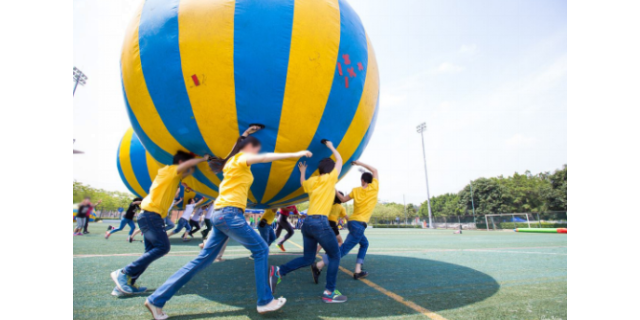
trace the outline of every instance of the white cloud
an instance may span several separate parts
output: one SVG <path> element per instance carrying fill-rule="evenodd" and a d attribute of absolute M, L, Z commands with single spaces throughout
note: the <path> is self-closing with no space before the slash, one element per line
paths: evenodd
<path fill-rule="evenodd" d="M 459 53 L 468 55 L 472 55 L 475 54 L 476 50 L 476 45 L 474 44 L 470 44 L 472 45 L 462 45 L 460 49 L 459 48 Z"/>
<path fill-rule="evenodd" d="M 509 146 L 517 147 L 522 146 L 528 146 L 536 142 L 536 139 L 532 137 L 526 137 L 521 134 L 517 134 L 506 140 L 506 144 Z"/>
<path fill-rule="evenodd" d="M 464 67 L 447 62 L 443 62 L 437 69 L 437 73 L 443 74 L 448 73 L 459 73 L 463 71 Z"/>

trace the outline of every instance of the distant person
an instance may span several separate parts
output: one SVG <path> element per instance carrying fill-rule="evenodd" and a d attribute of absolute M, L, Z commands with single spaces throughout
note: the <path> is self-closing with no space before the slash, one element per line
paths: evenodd
<path fill-rule="evenodd" d="M 136 213 L 140 208 L 139 206 L 143 200 L 140 198 L 135 198 L 131 203 L 125 214 L 121 219 L 119 228 L 114 229 L 107 231 L 105 235 L 105 239 L 109 239 L 110 236 L 114 233 L 123 230 L 126 224 L 130 227 L 129 238 L 131 237 L 134 232 L 136 228 L 135 223 L 132 221 Z"/>
<path fill-rule="evenodd" d="M 95 206 L 91 203 L 90 197 L 85 197 L 78 208 L 76 215 L 76 222 L 77 224 L 74 230 L 74 236 L 83 235 L 83 230 L 87 222 L 90 217 L 91 212 L 93 208 L 102 202 L 102 200 L 98 201 Z"/>
<path fill-rule="evenodd" d="M 282 230 L 286 230 L 287 234 L 275 245 L 282 251 L 285 252 L 284 243 L 294 235 L 294 231 L 291 225 L 288 220 L 290 214 L 299 215 L 296 205 L 291 205 L 293 206 L 288 206 L 280 209 L 280 215 L 277 221 L 277 226 L 275 232 L 276 239 L 280 237 Z"/>
<path fill-rule="evenodd" d="M 200 204 L 205 198 L 200 199 L 197 203 L 193 197 L 186 206 L 182 214 L 178 221 L 176 228 L 171 231 L 167 234 L 169 238 L 170 237 L 175 234 L 180 233 L 183 228 L 185 229 L 185 233 L 181 236 L 183 241 L 190 241 L 187 237 L 191 229 L 191 225 L 189 222 L 193 213 L 194 213 L 196 206 Z"/>
<path fill-rule="evenodd" d="M 210 203 L 210 204 L 206 206 L 205 211 L 204 221 L 205 225 L 205 229 L 201 232 L 203 239 L 203 241 L 207 239 L 209 233 L 212 229 L 212 224 L 210 220 L 212 216 L 213 212 L 213 203 Z"/>
<path fill-rule="evenodd" d="M 200 221 L 202 217 L 203 213 L 203 208 L 196 208 L 195 211 L 191 217 L 189 221 L 189 223 L 191 227 L 191 231 L 189 231 L 189 236 L 193 238 L 193 234 L 200 230 L 201 229 L 200 225 Z"/>
<path fill-rule="evenodd" d="M 354 199 L 354 212 L 349 218 L 348 227 L 349 233 L 344 243 L 340 248 L 341 257 L 347 255 L 356 245 L 360 245 L 356 261 L 355 272 L 353 276 L 356 280 L 367 276 L 369 273 L 361 269 L 364 261 L 369 244 L 368 240 L 364 234 L 373 211 L 377 203 L 379 190 L 378 173 L 377 169 L 371 166 L 355 160 L 352 164 L 361 166 L 371 172 L 364 172 L 361 177 L 361 187 L 354 188 L 350 194 L 346 196 L 336 192 L 336 196 L 344 203 Z M 328 259 L 327 255 L 322 255 L 323 261 L 319 261 L 315 266 L 320 272 Z"/>
<path fill-rule="evenodd" d="M 342 303 L 347 301 L 347 297 L 341 294 L 336 288 L 337 275 L 340 259 L 340 250 L 335 236 L 328 222 L 328 218 L 335 195 L 335 187 L 342 168 L 342 160 L 341 156 L 330 141 L 325 141 L 326 146 L 332 151 L 335 158 L 335 162 L 330 158 L 321 159 L 318 167 L 319 175 L 306 179 L 306 163 L 299 163 L 301 185 L 305 192 L 309 194 L 309 208 L 301 231 L 303 236 L 303 257 L 298 257 L 279 267 L 272 266 L 269 273 L 270 277 L 269 282 L 274 293 L 282 278 L 289 273 L 301 268 L 315 264 L 317 245 L 321 245 L 328 254 L 328 269 L 325 289 L 322 295 L 322 300 L 326 303 Z M 318 273 L 312 267 L 312 273 L 315 283 L 318 284 Z"/>
<path fill-rule="evenodd" d="M 261 236 L 267 244 L 267 246 L 271 246 L 271 244 L 275 241 L 276 237 L 272 224 L 275 219 L 276 214 L 273 209 L 266 209 L 258 224 L 258 230 Z"/>
<path fill-rule="evenodd" d="M 116 285 L 115 295 L 122 294 L 126 295 L 142 293 L 146 291 L 146 287 L 138 287 L 135 283 L 152 262 L 167 254 L 170 250 L 170 243 L 164 225 L 164 219 L 171 204 L 176 190 L 181 180 L 194 172 L 194 166 L 207 160 L 203 158 L 194 159 L 193 155 L 179 150 L 173 157 L 173 164 L 160 169 L 150 188 L 148 196 L 144 198 L 140 206 L 142 211 L 138 217 L 138 224 L 144 235 L 145 253 L 133 262 L 125 267 L 112 272 L 111 277 Z"/>

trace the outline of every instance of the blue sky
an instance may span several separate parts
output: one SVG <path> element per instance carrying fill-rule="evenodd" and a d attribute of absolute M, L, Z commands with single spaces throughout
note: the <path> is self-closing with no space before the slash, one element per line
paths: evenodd
<path fill-rule="evenodd" d="M 401 202 L 405 194 L 407 202 L 418 203 L 426 199 L 421 143 L 415 128 L 423 120 L 429 126 L 425 136 L 431 196 L 458 191 L 471 179 L 525 172 L 551 171 L 567 163 L 567 14 L 565 1 L 515 0 L 501 1 L 351 0 L 351 4 L 361 17 L 376 52 L 381 78 L 380 112 L 374 135 L 361 160 L 378 167 L 381 178 L 380 200 Z M 120 50 L 125 28 L 138 1 L 99 1 L 75 0 L 74 5 L 74 64 L 89 75 L 87 86 L 79 89 L 74 100 L 74 129 L 75 147 L 84 151 L 85 155 L 74 156 L 74 179 L 110 190 L 126 190 L 119 177 L 115 163 L 116 151 L 120 139 L 129 126 L 123 102 L 118 71 Z M 346 191 L 358 185 L 359 173 L 353 169 L 337 187 Z"/>

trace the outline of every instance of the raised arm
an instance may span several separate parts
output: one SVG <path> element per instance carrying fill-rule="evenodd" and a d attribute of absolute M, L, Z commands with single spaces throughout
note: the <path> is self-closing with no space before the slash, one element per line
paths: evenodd
<path fill-rule="evenodd" d="M 298 165 L 300 172 L 300 183 L 302 186 L 306 179 L 306 171 L 307 167 L 306 162 L 300 162 Z"/>
<path fill-rule="evenodd" d="M 182 197 L 181 199 L 180 197 L 179 200 L 175 202 L 174 206 L 175 205 L 177 205 L 183 201 Z"/>
<path fill-rule="evenodd" d="M 377 169 L 370 165 L 364 163 L 360 161 L 353 161 L 352 164 L 361 166 L 370 171 L 375 179 L 378 179 L 378 173 Z"/>
<path fill-rule="evenodd" d="M 339 198 L 342 203 L 348 202 L 349 201 L 353 199 L 348 195 L 349 194 L 343 196 L 343 195 L 336 190 L 335 193 L 338 198 Z"/>
<path fill-rule="evenodd" d="M 174 199 L 178 197 L 179 197 L 180 192 L 180 188 L 178 187 L 175 194 Z"/>
<path fill-rule="evenodd" d="M 338 175 L 340 175 L 342 169 L 343 163 L 343 162 L 342 158 L 340 154 L 335 148 L 332 143 L 333 142 L 326 140 L 325 144 L 332 152 L 336 160 L 335 161 L 335 171 L 336 169 Z"/>
<path fill-rule="evenodd" d="M 132 204 L 135 205 L 139 205 L 142 201 L 133 201 Z"/>
<path fill-rule="evenodd" d="M 259 163 L 267 163 L 275 161 L 293 158 L 295 159 L 303 157 L 308 157 L 308 158 L 312 157 L 312 153 L 306 149 L 305 151 L 301 151 L 294 153 L 268 153 L 252 155 L 247 155 L 246 159 L 248 165 Z"/>
<path fill-rule="evenodd" d="M 185 161 L 178 165 L 177 170 L 177 174 L 181 174 L 193 167 L 198 165 L 199 164 L 208 160 L 210 156 L 211 155 L 205 155 L 205 157 L 201 158 L 197 158 Z"/>

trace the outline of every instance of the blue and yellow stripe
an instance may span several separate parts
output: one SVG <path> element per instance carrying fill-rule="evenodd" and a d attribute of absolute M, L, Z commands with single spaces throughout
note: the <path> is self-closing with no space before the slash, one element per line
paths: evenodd
<path fill-rule="evenodd" d="M 126 107 L 134 130 L 147 151 L 162 164 L 169 164 L 174 153 L 180 150 L 223 157 L 227 155 L 239 135 L 252 123 L 263 123 L 267 127 L 254 135 L 262 142 L 262 152 L 292 152 L 307 149 L 315 153 L 312 159 L 304 159 L 315 174 L 320 159 L 331 156 L 329 150 L 319 142 L 323 139 L 332 139 L 345 160 L 355 160 L 362 154 L 373 132 L 379 93 L 378 71 L 372 47 L 359 17 L 345 0 L 146 0 L 138 10 L 126 34 L 121 61 L 122 81 Z M 305 201 L 307 197 L 300 188 L 297 160 L 252 165 L 255 180 L 250 190 L 249 207 L 266 208 L 279 204 Z M 213 175 L 203 163 L 192 178 L 210 193 L 217 193 L 222 175 Z M 130 181 L 131 171 L 127 165 L 118 164 L 129 190 L 145 190 L 147 178 L 141 176 L 142 181 Z"/>

